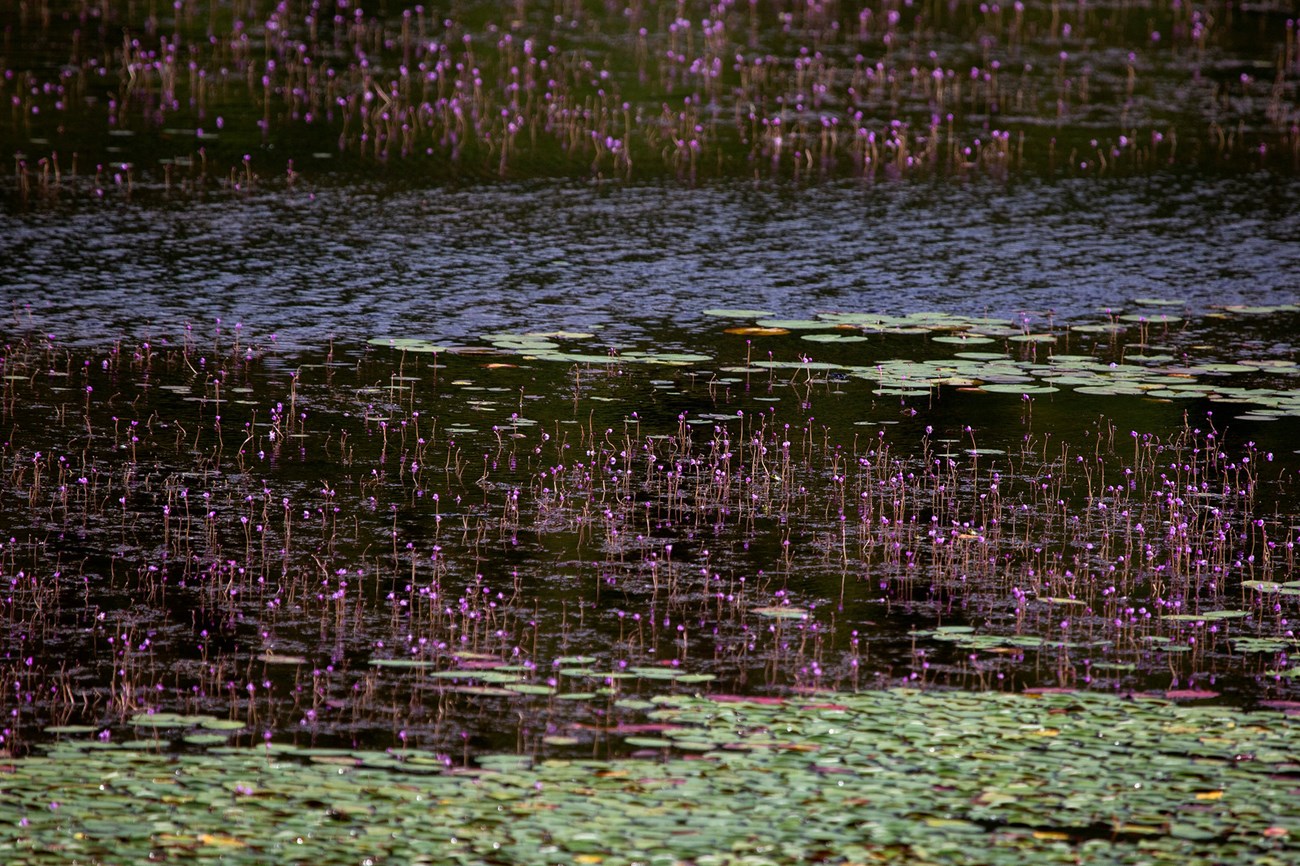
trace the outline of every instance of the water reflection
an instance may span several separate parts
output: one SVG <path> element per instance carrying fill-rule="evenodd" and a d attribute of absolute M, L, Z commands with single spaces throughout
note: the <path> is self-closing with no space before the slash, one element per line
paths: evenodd
<path fill-rule="evenodd" d="M 328 354 L 271 341 L 265 324 L 206 324 L 149 342 L 82 337 L 70 348 L 44 310 L 13 330 L 5 360 L 5 573 L 11 580 L 5 650 L 26 738 L 50 722 L 83 721 L 113 729 L 152 707 L 245 719 L 244 740 L 263 734 L 329 745 L 419 745 L 443 751 L 511 748 L 581 726 L 632 720 L 663 690 L 775 691 L 907 684 L 1016 689 L 1036 684 L 1120 691 L 1207 691 L 1242 703 L 1292 694 L 1287 655 L 1293 646 L 1294 418 L 1240 423 L 1218 387 L 1189 399 L 1051 393 L 1019 396 L 952 384 L 898 394 L 858 375 L 803 365 L 797 356 L 809 343 L 789 333 L 767 343 L 786 366 L 743 366 L 750 347 L 695 311 L 683 325 L 643 333 L 708 351 L 702 362 L 582 364 L 487 347 L 429 355 L 338 338 Z M 1163 337 L 1172 353 L 1210 355 L 1195 341 L 1281 343 L 1295 311 L 1223 323 L 1203 316 Z M 894 333 L 837 351 L 948 356 L 930 334 Z M 1073 344 L 1106 365 L 1140 349 L 1134 332 Z M 998 351 L 1031 360 L 1053 349 L 1005 338 Z M 1228 377 L 1268 376 L 1264 367 Z"/>

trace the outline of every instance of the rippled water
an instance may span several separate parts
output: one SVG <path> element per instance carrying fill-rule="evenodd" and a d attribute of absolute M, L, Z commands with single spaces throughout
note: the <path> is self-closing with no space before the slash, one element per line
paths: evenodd
<path fill-rule="evenodd" d="M 1202 314 L 1218 304 L 1270 304 L 1294 300 L 1300 253 L 1300 191 L 1296 181 L 1272 176 L 1205 178 L 1171 175 L 1108 181 L 785 186 L 720 184 L 696 188 L 554 182 L 423 189 L 386 188 L 343 182 L 259 195 L 141 202 L 119 201 L 37 209 L 0 217 L 5 306 L 27 307 L 62 338 L 80 342 L 114 332 L 143 338 L 224 319 L 275 332 L 291 345 L 320 347 L 329 337 L 417 336 L 466 342 L 491 331 L 604 328 L 613 342 L 647 334 L 679 344 L 700 327 L 699 311 L 714 306 L 761 307 L 791 318 L 834 309 L 896 313 L 930 310 L 1009 317 L 1079 319 L 1150 296 L 1178 299 Z"/>

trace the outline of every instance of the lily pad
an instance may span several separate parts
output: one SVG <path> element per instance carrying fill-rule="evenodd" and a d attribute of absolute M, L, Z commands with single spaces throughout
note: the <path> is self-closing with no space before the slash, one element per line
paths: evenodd
<path fill-rule="evenodd" d="M 768 606 L 753 609 L 752 612 L 764 617 L 779 619 L 791 619 L 804 620 L 808 618 L 808 611 L 804 608 L 780 606 Z"/>

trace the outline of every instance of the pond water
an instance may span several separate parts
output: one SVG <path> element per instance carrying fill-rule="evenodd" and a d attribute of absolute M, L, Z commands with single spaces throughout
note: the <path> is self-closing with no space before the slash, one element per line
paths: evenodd
<path fill-rule="evenodd" d="M 111 730 L 150 709 L 235 716 L 256 736 L 373 746 L 405 741 L 447 751 L 606 741 L 584 731 L 633 723 L 641 701 L 664 690 L 779 693 L 792 689 L 918 684 L 1015 690 L 1042 686 L 1185 694 L 1245 703 L 1293 697 L 1291 550 L 1295 539 L 1296 309 L 1288 283 L 1300 252 L 1291 193 L 1251 177 L 1192 183 L 1173 177 L 1099 183 L 817 188 L 527 185 L 409 191 L 338 185 L 200 202 L 50 208 L 9 218 L 5 380 L 6 650 L 24 742 L 55 722 Z"/>
<path fill-rule="evenodd" d="M 701 188 L 559 182 L 416 189 L 345 182 L 260 196 L 48 208 L 11 220 L 3 242 L 11 301 L 41 316 L 62 340 L 81 342 L 108 333 L 174 335 L 187 325 L 245 322 L 298 349 L 320 348 L 327 339 L 361 341 L 383 335 L 467 341 L 495 331 L 599 330 L 602 341 L 687 345 L 699 340 L 707 307 L 763 308 L 783 319 L 839 310 L 901 314 L 934 310 L 1027 321 L 1032 329 L 1054 320 L 1091 322 L 1107 308 L 1131 313 L 1134 298 L 1177 299 L 1199 314 L 1221 304 L 1269 305 L 1293 301 L 1300 248 L 1297 182 L 1260 175 L 1218 178 L 1159 175 L 1127 180 L 955 184 L 945 181 L 900 185 L 827 184 L 809 187 L 717 183 Z"/>
<path fill-rule="evenodd" d="M 1274 94 L 1239 28 L 1200 33 L 1190 12 L 1163 10 L 1165 44 L 1122 10 L 1078 11 L 1066 32 L 1047 7 L 1029 7 L 1050 52 L 999 18 L 936 40 L 940 75 L 992 32 L 1023 68 L 1028 156 L 1014 166 L 959 151 L 990 122 L 974 104 L 1016 97 L 996 87 L 958 98 L 933 84 L 865 96 L 867 126 L 957 106 L 957 138 L 914 165 L 897 154 L 924 141 L 895 137 L 887 172 L 838 139 L 802 162 L 766 133 L 755 140 L 718 119 L 744 100 L 719 89 L 704 141 L 642 174 L 629 170 L 665 146 L 647 120 L 626 138 L 634 163 L 538 148 L 506 166 L 496 128 L 485 120 L 457 145 L 430 127 L 428 152 L 376 155 L 352 85 L 369 75 L 347 46 L 356 38 L 396 77 L 366 99 L 411 99 L 397 14 L 316 35 L 340 78 L 339 113 L 322 129 L 271 100 L 297 99 L 275 12 L 248 16 L 280 66 L 257 65 L 238 38 L 192 68 L 212 73 L 211 106 L 161 100 L 175 54 L 140 46 L 110 106 L 89 60 L 52 62 L 76 15 L 20 25 L 44 34 L 18 78 L 81 89 L 65 141 L 47 119 L 57 101 L 48 88 L 11 89 L 25 116 L 0 130 L 21 153 L 0 220 L 3 367 L 0 501 L 5 747 L 19 752 L 62 736 L 110 743 L 151 736 L 150 713 L 221 718 L 220 740 L 384 749 L 411 745 L 451 757 L 515 750 L 562 755 L 623 753 L 656 695 L 770 695 L 906 685 L 977 690 L 1077 689 L 1249 706 L 1300 699 L 1293 666 L 1300 588 L 1292 572 L 1298 520 L 1300 186 L 1285 157 L 1294 135 L 1294 26 L 1269 9 L 1242 16 L 1282 51 Z M 802 43 L 822 45 L 827 126 L 853 118 L 841 97 L 861 62 L 811 14 L 760 22 L 738 81 L 798 86 Z M 1130 112 L 1163 129 L 1238 129 L 1232 146 L 1128 151 L 1133 133 L 1105 99 L 1054 126 L 1044 106 L 1079 97 L 1069 54 L 1087 48 L 1094 87 L 1119 88 L 1136 63 Z M 554 99 L 588 93 L 579 58 L 639 31 L 583 27 Z M 1121 149 L 1108 171 L 1048 154 L 1093 135 Z M 660 92 L 616 54 L 608 66 L 644 119 Z M 768 90 L 762 120 L 809 121 Z M 679 23 L 649 16 L 646 38 L 673 44 Z M 488 8 L 471 4 L 462 28 L 494 34 Z M 865 24 L 861 44 L 885 44 L 894 20 Z M 443 32 L 428 53 L 461 76 Z M 532 6 L 518 25 L 561 39 Z M 792 80 L 754 82 L 764 57 Z M 244 29 L 213 4 L 223 39 Z M 671 59 L 660 73 L 690 76 L 691 62 Z M 186 4 L 176 41 L 200 24 Z M 1208 102 L 1174 96 L 1206 85 Z M 499 57 L 482 74 L 509 77 Z M 33 154 L 64 147 L 38 168 Z"/>

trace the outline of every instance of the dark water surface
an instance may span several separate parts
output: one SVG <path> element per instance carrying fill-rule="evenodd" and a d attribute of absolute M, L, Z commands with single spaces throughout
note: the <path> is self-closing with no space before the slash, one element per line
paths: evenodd
<path fill-rule="evenodd" d="M 1295 25 L 1279 8 L 983 5 L 733 7 L 574 4 L 415 10 L 265 4 L 66 7 L 52 3 L 7 22 L 0 141 L 15 157 L 0 187 L 0 650 L 2 747 L 18 753 L 59 736 L 112 745 L 155 737 L 140 718 L 161 712 L 225 719 L 230 741 L 432 750 L 453 763 L 492 749 L 575 755 L 619 753 L 657 695 L 688 692 L 777 696 L 833 688 L 1081 689 L 1248 706 L 1297 700 L 1300 363 L 1300 242 Z"/>
<path fill-rule="evenodd" d="M 11 737 L 26 743 L 52 723 L 85 723 L 120 739 L 133 715 L 160 709 L 243 719 L 246 733 L 324 745 L 418 743 L 438 749 L 545 748 L 544 737 L 604 749 L 602 729 L 635 722 L 642 701 L 664 690 L 756 691 L 911 684 L 1013 689 L 1046 686 L 1168 693 L 1245 703 L 1289 698 L 1295 493 L 1295 272 L 1300 249 L 1293 182 L 1252 176 L 1192 181 L 1175 176 L 1097 182 L 677 187 L 542 182 L 396 191 L 355 182 L 213 198 L 49 206 L 5 217 L 5 577 Z M 787 333 L 727 333 L 761 321 Z M 705 310 L 765 307 L 731 316 Z"/>
<path fill-rule="evenodd" d="M 1160 175 L 1141 179 L 897 184 L 647 186 L 543 182 L 409 190 L 345 182 L 258 196 L 83 204 L 7 216 L 2 234 L 6 305 L 32 311 L 64 340 L 81 342 L 110 332 L 142 337 L 176 333 L 185 326 L 244 321 L 296 348 L 319 347 L 329 338 L 359 340 L 385 335 L 462 341 L 500 330 L 600 329 L 613 343 L 648 338 L 677 345 L 694 341 L 706 307 L 758 307 L 790 319 L 832 310 L 901 313 L 934 310 L 1009 318 L 1083 320 L 1143 297 L 1173 298 L 1202 313 L 1219 304 L 1280 304 L 1293 300 L 1300 257 L 1300 189 L 1294 180 L 1265 175 L 1216 178 Z"/>

